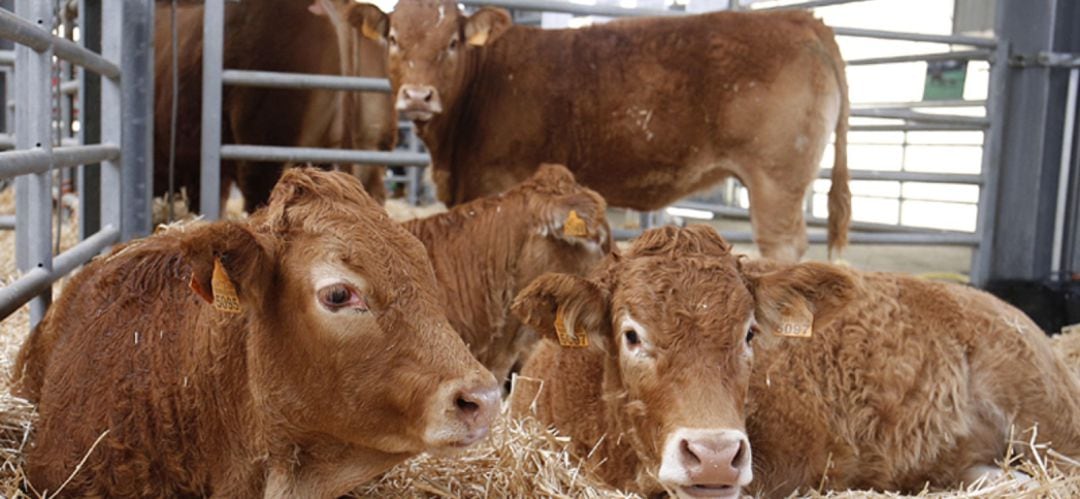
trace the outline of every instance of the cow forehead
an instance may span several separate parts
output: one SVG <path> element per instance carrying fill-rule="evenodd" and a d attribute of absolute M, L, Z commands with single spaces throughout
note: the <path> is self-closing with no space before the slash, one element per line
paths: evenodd
<path fill-rule="evenodd" d="M 752 297 L 735 267 L 724 259 L 707 257 L 684 258 L 649 257 L 634 259 L 625 263 L 620 272 L 613 298 L 613 311 L 617 317 L 622 313 L 629 313 L 637 320 L 650 327 L 650 333 L 655 335 L 709 333 L 727 335 L 733 331 L 741 333 L 741 324 L 745 323 L 753 309 Z"/>
<path fill-rule="evenodd" d="M 457 29 L 458 19 L 461 15 L 456 5 L 451 2 L 434 2 L 423 1 L 419 2 L 400 2 L 390 17 L 391 28 L 395 30 L 397 36 L 412 39 L 422 39 L 436 32 L 452 31 Z"/>

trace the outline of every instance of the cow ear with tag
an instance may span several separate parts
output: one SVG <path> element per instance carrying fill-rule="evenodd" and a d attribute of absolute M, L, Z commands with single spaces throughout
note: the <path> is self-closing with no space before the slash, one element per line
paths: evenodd
<path fill-rule="evenodd" d="M 775 268 L 760 273 L 752 271 L 744 273 L 755 299 L 755 317 L 761 328 L 768 333 L 790 337 L 809 338 L 828 325 L 839 315 L 854 298 L 857 293 L 856 276 L 840 267 L 819 263 L 805 263 Z"/>
<path fill-rule="evenodd" d="M 217 222 L 190 229 L 181 242 L 183 258 L 191 269 L 189 286 L 194 293 L 216 309 L 226 313 L 241 313 L 257 299 L 256 291 L 266 285 L 269 277 L 265 269 L 270 268 L 268 252 L 252 232 L 240 224 L 233 222 Z"/>
<path fill-rule="evenodd" d="M 389 32 L 389 16 L 373 4 L 365 3 L 355 3 L 350 5 L 347 14 L 348 22 L 359 30 L 364 37 L 378 41 L 385 40 Z"/>
<path fill-rule="evenodd" d="M 611 343 L 610 320 L 610 294 L 596 284 L 584 278 L 566 274 L 549 273 L 537 278 L 517 295 L 511 310 L 521 321 L 534 329 L 541 337 L 553 340 L 565 348 L 582 348 L 597 347 L 607 349 Z"/>
<path fill-rule="evenodd" d="M 465 40 L 471 46 L 483 46 L 492 42 L 504 33 L 512 24 L 510 14 L 505 9 L 493 7 L 483 7 L 466 19 L 464 29 Z"/>

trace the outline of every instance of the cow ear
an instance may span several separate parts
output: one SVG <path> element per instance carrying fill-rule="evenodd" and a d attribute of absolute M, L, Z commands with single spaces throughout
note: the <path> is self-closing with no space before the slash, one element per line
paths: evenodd
<path fill-rule="evenodd" d="M 370 39 L 378 41 L 383 40 L 387 37 L 389 30 L 389 16 L 380 10 L 377 6 L 367 3 L 354 3 L 349 6 L 347 16 L 349 23 L 359 29 L 362 35 Z"/>
<path fill-rule="evenodd" d="M 585 348 L 591 345 L 606 349 L 610 346 L 610 294 L 596 284 L 581 277 L 564 274 L 548 273 L 536 279 L 517 295 L 511 310 L 521 321 L 534 329 L 541 337 L 553 340 L 566 348 Z"/>
<path fill-rule="evenodd" d="M 597 206 L 597 201 L 584 194 L 572 194 L 557 197 L 548 209 L 544 222 L 547 226 L 544 232 L 549 236 L 572 244 L 595 245 L 605 253 L 611 250 L 611 237 L 604 213 L 605 206 Z"/>
<path fill-rule="evenodd" d="M 492 7 L 484 7 L 468 17 L 465 23 L 464 32 L 467 43 L 474 46 L 483 46 L 493 41 L 503 34 L 512 24 L 510 14 L 505 9 Z"/>
<path fill-rule="evenodd" d="M 246 227 L 236 222 L 215 222 L 191 229 L 181 241 L 181 252 L 192 273 L 189 284 L 193 292 L 220 311 L 235 313 L 242 312 L 245 306 L 250 306 L 258 297 L 255 292 L 268 282 L 269 252 L 260 242 L 258 237 Z"/>
<path fill-rule="evenodd" d="M 857 276 L 841 267 L 819 263 L 805 263 L 788 266 L 775 266 L 762 273 L 752 272 L 744 274 L 754 295 L 756 320 L 765 332 L 786 336 L 809 337 L 826 326 L 841 313 L 857 294 L 858 290 Z"/>

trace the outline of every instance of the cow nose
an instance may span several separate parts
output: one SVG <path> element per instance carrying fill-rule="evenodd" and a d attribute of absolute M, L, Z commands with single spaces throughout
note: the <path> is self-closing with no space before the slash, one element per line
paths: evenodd
<path fill-rule="evenodd" d="M 414 86 L 403 87 L 403 92 L 406 99 L 413 101 L 426 102 L 430 102 L 434 93 L 434 89 L 432 87 L 424 86 L 420 87 Z"/>
<path fill-rule="evenodd" d="M 487 434 L 488 429 L 499 411 L 501 402 L 500 391 L 497 385 L 487 383 L 460 390 L 456 393 L 453 401 L 457 417 L 463 422 L 468 429 L 470 434 L 475 435 L 477 440 Z"/>
<path fill-rule="evenodd" d="M 682 439 L 679 444 L 681 463 L 686 471 L 688 477 L 692 483 L 711 486 L 732 486 L 739 485 L 739 480 L 743 470 L 749 463 L 748 455 L 749 443 L 743 438 L 736 439 L 701 437 L 690 439 Z"/>

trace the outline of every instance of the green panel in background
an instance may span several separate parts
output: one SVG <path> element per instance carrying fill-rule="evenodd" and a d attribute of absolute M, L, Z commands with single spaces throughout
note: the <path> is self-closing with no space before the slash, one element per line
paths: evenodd
<path fill-rule="evenodd" d="M 967 60 L 941 60 L 939 61 L 928 61 L 923 97 L 923 101 L 944 100 L 963 100 L 964 87 L 967 69 Z"/>

